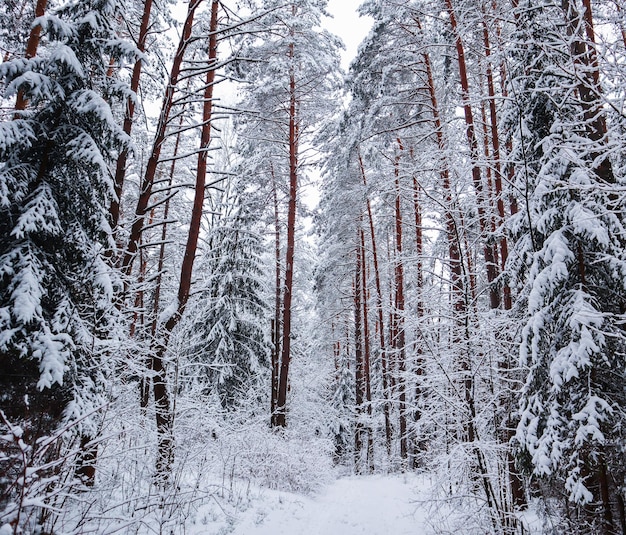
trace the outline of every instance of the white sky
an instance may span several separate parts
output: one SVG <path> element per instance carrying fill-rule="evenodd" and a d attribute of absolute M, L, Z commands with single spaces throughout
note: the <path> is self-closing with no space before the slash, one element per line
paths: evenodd
<path fill-rule="evenodd" d="M 369 17 L 360 17 L 357 11 L 358 6 L 362 3 L 362 0 L 329 0 L 328 5 L 328 11 L 333 15 L 333 19 L 324 18 L 324 25 L 328 30 L 341 38 L 344 42 L 346 46 L 346 50 L 342 54 L 342 66 L 347 69 L 350 63 L 355 56 L 359 45 L 364 38 L 369 33 L 373 20 Z"/>

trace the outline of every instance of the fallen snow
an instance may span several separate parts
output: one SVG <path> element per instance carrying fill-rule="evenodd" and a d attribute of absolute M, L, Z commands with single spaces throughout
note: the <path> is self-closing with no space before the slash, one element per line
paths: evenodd
<path fill-rule="evenodd" d="M 338 479 L 313 497 L 268 490 L 252 502 L 250 507 L 245 511 L 227 528 L 223 526 L 216 531 L 211 530 L 211 522 L 198 515 L 200 522 L 186 532 L 195 534 L 226 533 L 234 535 L 389 535 L 413 535 L 423 533 L 433 533 L 428 521 L 428 509 L 418 502 L 419 494 L 416 477 L 399 475 L 381 476 L 355 476 Z"/>

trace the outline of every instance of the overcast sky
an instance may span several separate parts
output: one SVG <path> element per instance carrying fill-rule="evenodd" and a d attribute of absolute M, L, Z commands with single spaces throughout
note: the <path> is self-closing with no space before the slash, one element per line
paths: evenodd
<path fill-rule="evenodd" d="M 366 35 L 368 34 L 372 24 L 372 19 L 368 17 L 360 17 L 357 12 L 357 8 L 362 2 L 362 0 L 329 0 L 328 7 L 328 11 L 335 17 L 332 19 L 325 19 L 324 24 L 327 29 L 341 38 L 346 45 L 346 49 L 343 53 L 342 65 L 347 69 L 350 63 L 355 56 L 358 46 Z"/>

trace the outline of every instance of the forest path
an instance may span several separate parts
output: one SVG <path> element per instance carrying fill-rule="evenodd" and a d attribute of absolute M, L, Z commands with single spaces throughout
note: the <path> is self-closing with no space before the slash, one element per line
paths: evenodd
<path fill-rule="evenodd" d="M 237 523 L 232 535 L 418 535 L 430 532 L 426 507 L 419 504 L 418 480 L 400 475 L 388 476 L 353 476 L 339 479 L 330 484 L 314 497 L 307 497 L 291 495 L 278 495 L 270 500 L 265 500 L 262 507 L 256 507 Z"/>

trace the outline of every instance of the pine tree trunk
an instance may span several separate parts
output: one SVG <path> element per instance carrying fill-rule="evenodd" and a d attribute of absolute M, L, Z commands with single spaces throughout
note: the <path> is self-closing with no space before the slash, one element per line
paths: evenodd
<path fill-rule="evenodd" d="M 452 210 L 452 191 L 448 164 L 445 157 L 441 164 L 440 176 L 445 194 L 445 225 L 448 242 L 451 278 L 451 287 L 453 298 L 453 308 L 458 318 L 466 317 L 466 305 L 465 292 L 462 269 L 460 258 L 460 242 Z M 422 53 L 427 77 L 427 82 L 438 149 L 444 155 L 447 148 L 435 88 L 430 57 L 427 51 Z M 419 18 L 414 18 L 420 32 L 422 28 Z"/>
<path fill-rule="evenodd" d="M 272 322 L 272 342 L 271 365 L 271 394 L 270 421 L 272 425 L 276 425 L 275 419 L 278 402 L 279 378 L 279 368 L 281 349 L 280 331 L 281 307 L 281 273 L 280 262 L 281 258 L 280 229 L 279 209 L 276 183 L 273 166 L 271 170 L 274 211 L 275 245 L 274 249 L 275 257 L 275 292 L 274 301 L 275 313 Z"/>
<path fill-rule="evenodd" d="M 445 161 L 440 172 L 447 207 L 445 211 L 446 230 L 448 237 L 453 308 L 456 316 L 456 345 L 461 348 L 461 340 L 469 338 L 468 327 L 468 311 L 461 255 L 460 237 L 458 233 L 452 212 L 452 192 L 448 167 Z M 461 358 L 459 366 L 463 375 L 464 399 L 468 413 L 464 428 L 467 441 L 472 444 L 476 443 L 477 437 L 474 421 L 476 415 L 473 390 L 474 385 L 471 370 L 469 355 L 465 354 Z M 446 147 L 432 73 L 432 69 L 429 54 L 425 51 L 423 57 L 426 71 L 436 136 L 439 150 L 445 154 Z M 485 459 L 479 447 L 474 444 L 473 452 L 476 457 L 478 475 L 485 491 L 485 497 L 491 513 L 499 512 L 495 493 L 489 479 Z M 450 0 L 446 0 L 451 18 L 453 14 Z M 491 516 L 493 525 L 497 530 L 497 521 L 493 514 Z M 417 25 L 421 30 L 421 24 L 418 18 L 414 18 Z M 460 350 L 467 351 L 467 347 Z M 452 26 L 456 28 L 455 21 Z"/>
<path fill-rule="evenodd" d="M 599 97 L 602 93 L 599 68 L 596 49 L 592 9 L 590 0 L 583 0 L 584 13 L 581 17 L 571 0 L 562 0 L 562 8 L 565 14 L 567 31 L 574 63 L 583 66 L 577 87 L 582 106 L 588 138 L 597 145 L 590 155 L 595 167 L 595 171 L 600 180 L 608 184 L 615 184 L 615 178 L 611 162 L 607 154 L 600 152 L 600 148 L 605 146 L 607 141 L 607 124 L 602 101 Z M 579 30 L 581 23 L 585 30 L 585 36 L 581 35 Z M 611 199 L 617 201 L 616 195 Z"/>
<path fill-rule="evenodd" d="M 502 184 L 502 166 L 494 79 L 491 62 L 491 47 L 485 14 L 483 10 L 483 43 L 487 65 L 487 82 L 491 139 L 493 154 L 495 178 L 494 182 L 497 211 L 497 227 L 501 228 L 506 218 Z M 514 506 L 521 509 L 527 507 L 527 501 L 525 495 L 523 481 L 515 465 L 515 461 L 511 446 L 511 440 L 515 433 L 512 420 L 513 408 L 513 401 L 510 394 L 506 393 L 505 406 L 506 421 L 503 422 L 504 429 L 501 439 L 506 448 L 506 461 L 512 502 Z M 508 244 L 506 236 L 503 232 L 500 242 L 500 267 L 504 272 L 508 258 Z M 512 307 L 511 287 L 505 282 L 503 286 L 503 308 L 510 311 Z M 501 361 L 502 372 L 507 380 L 510 373 L 510 363 L 507 355 Z M 501 73 L 503 81 L 506 73 L 502 64 Z M 511 166 L 509 180 L 512 180 L 514 171 Z"/>
<path fill-rule="evenodd" d="M 486 74 L 489 106 L 489 117 L 491 146 L 493 153 L 494 180 L 497 212 L 497 227 L 501 227 L 505 220 L 505 213 L 502 183 L 502 168 L 499 132 L 494 79 L 491 61 L 491 48 L 487 23 L 483 17 L 483 41 L 487 66 Z M 503 233 L 500 242 L 500 256 L 501 268 L 503 271 L 508 257 L 508 245 L 506 237 Z M 505 310 L 510 310 L 512 305 L 510 288 L 506 283 L 503 288 L 504 306 Z"/>
<path fill-rule="evenodd" d="M 146 214 L 152 194 L 152 190 L 162 148 L 165 141 L 169 119 L 173 103 L 173 99 L 186 49 L 190 40 L 195 12 L 202 0 L 190 0 L 180 41 L 174 58 L 164 96 L 151 152 L 142 181 L 141 188 L 135 211 L 135 218 L 131 228 L 126 248 L 121 264 L 122 272 L 128 278 L 132 271 L 132 266 L 137 250 L 140 236 L 142 232 Z"/>
<path fill-rule="evenodd" d="M 480 228 L 485 240 L 483 251 L 487 274 L 487 279 L 490 285 L 489 292 L 491 309 L 499 309 L 500 301 L 500 295 L 494 283 L 497 277 L 497 271 L 496 255 L 494 247 L 489 241 L 489 234 L 488 215 L 485 210 L 486 202 L 479 161 L 478 141 L 476 135 L 472 108 L 470 102 L 470 95 L 464 46 L 459 31 L 455 12 L 451 0 L 445 0 L 452 30 L 455 35 L 455 45 L 457 56 L 462 93 L 463 107 L 466 126 L 466 134 L 470 150 L 472 166 L 472 180 L 477 197 L 477 209 Z"/>
<path fill-rule="evenodd" d="M 416 288 L 417 294 L 416 313 L 418 322 L 424 319 L 423 288 L 424 284 L 423 269 L 423 239 L 422 218 L 420 206 L 419 189 L 419 185 L 415 175 L 413 178 L 413 200 L 415 223 L 415 232 L 416 264 Z M 423 348 L 419 341 L 422 336 L 422 331 L 423 327 L 419 326 L 417 330 L 415 374 L 416 376 L 414 421 L 417 425 L 422 416 L 419 404 L 423 395 L 423 391 L 421 384 L 424 378 L 425 370 L 425 365 L 423 355 Z M 417 468 L 419 464 L 419 455 L 424 452 L 426 446 L 424 441 L 414 436 L 412 441 L 413 445 L 411 456 L 412 456 L 412 468 Z"/>
<path fill-rule="evenodd" d="M 208 67 L 203 98 L 203 109 L 201 138 L 197 164 L 193 206 L 185 251 L 181 268 L 176 311 L 167 318 L 155 350 L 152 365 L 155 376 L 153 382 L 157 422 L 157 430 L 159 441 L 156 467 L 158 476 L 164 481 L 168 478 L 174 458 L 173 417 L 167 383 L 164 358 L 172 332 L 179 322 L 184 312 L 189 298 L 194 264 L 201 224 L 205 194 L 208 151 L 211 139 L 211 130 L 213 123 L 213 97 L 217 59 L 217 31 L 219 0 L 212 0 L 209 33 L 209 44 Z"/>
<path fill-rule="evenodd" d="M 296 214 L 298 183 L 298 139 L 296 80 L 295 71 L 290 72 L 289 91 L 290 95 L 288 137 L 289 151 L 289 196 L 287 220 L 287 238 L 285 262 L 285 278 L 282 305 L 282 346 L 276 415 L 273 426 L 286 427 L 287 423 L 286 416 L 286 406 L 288 387 L 290 362 L 293 283 Z M 289 50 L 290 58 L 294 57 L 294 46 L 292 42 Z"/>
<path fill-rule="evenodd" d="M 366 262 L 365 236 L 361 225 L 360 226 L 360 247 L 361 253 L 360 257 L 361 263 L 362 294 L 363 314 L 363 333 L 364 355 L 364 375 L 366 407 L 368 418 L 368 427 L 367 462 L 369 473 L 374 473 L 374 441 L 371 417 L 372 417 L 372 402 L 371 385 L 370 366 L 371 360 L 368 305 L 367 279 Z"/>
<path fill-rule="evenodd" d="M 110 206 L 111 229 L 115 232 L 118 224 L 120 213 L 120 204 L 125 177 L 128 154 L 128 150 L 124 149 L 120 154 L 117 161 L 114 182 L 114 197 Z M 144 0 L 144 7 L 137 43 L 137 47 L 141 54 L 145 52 L 146 43 L 153 0 Z M 130 135 L 131 133 L 135 108 L 135 101 L 132 96 L 127 99 L 125 116 L 123 124 L 123 130 L 125 134 Z M 137 95 L 140 81 L 143 59 L 138 59 L 134 66 L 130 86 L 133 95 Z"/>
<path fill-rule="evenodd" d="M 392 434 L 392 430 L 390 418 L 389 393 L 389 378 L 387 354 L 387 349 L 385 341 L 385 328 L 383 304 L 380 273 L 379 269 L 377 245 L 373 217 L 370 200 L 366 198 L 370 234 L 372 245 L 372 255 L 375 279 L 375 285 L 377 294 L 376 301 L 376 306 L 378 314 L 378 330 L 380 343 L 383 393 L 384 402 L 383 407 L 385 426 L 385 441 L 388 458 L 391 454 Z M 367 183 L 364 164 L 361 156 L 359 153 L 358 158 L 364 186 L 367 188 Z"/>
<path fill-rule="evenodd" d="M 356 266 L 353 290 L 354 296 L 354 335 L 355 357 L 355 431 L 354 450 L 355 472 L 361 474 L 361 453 L 363 441 L 362 435 L 363 431 L 362 419 L 364 399 L 364 364 L 363 343 L 362 320 L 362 266 L 362 250 L 360 246 L 360 228 L 357 232 L 356 261 Z"/>
<path fill-rule="evenodd" d="M 25 58 L 28 59 L 36 57 L 41 35 L 41 24 L 36 24 L 31 28 L 25 51 Z M 16 98 L 15 111 L 21 111 L 25 109 L 28 103 L 22 91 L 19 90 Z M 47 0 L 37 0 L 37 3 L 35 7 L 35 17 L 38 18 L 44 16 L 47 5 Z M 16 114 L 16 118 L 19 118 L 20 114 Z"/>
<path fill-rule="evenodd" d="M 395 166 L 395 230 L 394 234 L 395 240 L 394 277 L 395 284 L 394 307 L 394 327 L 395 335 L 392 340 L 398 373 L 397 378 L 399 405 L 400 456 L 403 461 L 407 459 L 408 453 L 407 441 L 406 392 L 406 380 L 405 376 L 406 366 L 406 342 L 404 322 L 404 310 L 405 306 L 404 285 L 403 244 L 403 225 L 401 208 L 400 177 L 399 166 L 401 157 L 398 155 Z M 403 150 L 402 144 L 398 138 L 399 149 Z"/>

